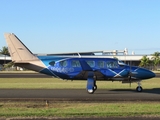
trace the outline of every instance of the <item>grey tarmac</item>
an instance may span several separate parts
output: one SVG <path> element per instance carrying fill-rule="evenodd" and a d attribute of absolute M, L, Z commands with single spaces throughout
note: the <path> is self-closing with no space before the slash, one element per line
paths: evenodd
<path fill-rule="evenodd" d="M 35 99 L 41 100 L 39 99 L 46 100 L 52 100 L 77 101 L 90 101 L 94 102 L 111 101 L 160 101 L 160 88 L 156 88 L 154 89 L 144 89 L 144 91 L 140 93 L 130 89 L 99 89 L 93 94 L 89 94 L 83 89 L 0 89 L 0 100 L 7 99 L 28 99 L 37 100 Z"/>

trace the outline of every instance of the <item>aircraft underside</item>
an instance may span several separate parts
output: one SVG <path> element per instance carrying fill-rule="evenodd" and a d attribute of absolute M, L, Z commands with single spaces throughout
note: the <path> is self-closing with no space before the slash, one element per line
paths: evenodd
<path fill-rule="evenodd" d="M 96 77 L 93 72 L 88 72 L 87 83 L 87 87 L 86 85 L 87 91 L 89 94 L 93 94 L 97 89 L 96 81 L 101 81 L 99 80 L 103 81 L 101 80 L 108 81 L 122 81 L 122 83 L 129 83 L 131 86 L 131 83 L 136 82 L 138 83 L 138 85 L 136 89 L 137 92 L 142 92 L 143 88 L 141 86 L 141 81 L 139 80 L 134 80 L 136 79 L 132 80 L 127 78 L 123 79 L 125 78 L 113 78 L 101 79 L 97 79 L 97 75 Z"/>
<path fill-rule="evenodd" d="M 141 82 L 140 84 L 141 80 L 139 79 L 134 79 L 136 78 L 130 79 L 128 78 L 130 77 L 123 78 L 125 77 L 115 77 L 109 78 L 105 76 L 99 72 L 85 71 L 80 72 L 79 74 L 72 78 L 71 78 L 68 79 L 74 80 L 85 80 L 87 81 L 87 85 L 86 87 L 87 91 L 89 94 L 93 94 L 97 89 L 96 81 L 122 81 L 122 83 L 126 83 L 130 84 L 134 82 L 137 82 L 138 84 L 137 88 L 136 89 L 137 92 L 142 92 L 143 88 L 141 86 Z M 60 78 L 62 79 L 67 79 L 69 78 Z M 61 77 L 57 77 L 59 78 Z"/>

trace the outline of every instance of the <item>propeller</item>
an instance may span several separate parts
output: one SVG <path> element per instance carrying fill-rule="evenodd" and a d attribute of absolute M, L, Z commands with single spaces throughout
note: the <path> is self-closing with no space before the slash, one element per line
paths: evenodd
<path fill-rule="evenodd" d="M 131 74 L 130 71 L 128 77 L 129 85 L 131 88 L 132 79 L 131 78 Z"/>
<path fill-rule="evenodd" d="M 130 64 L 129 75 L 128 79 L 129 81 L 130 86 L 131 88 L 132 79 L 131 78 L 133 74 L 132 73 L 131 66 L 131 62 L 130 60 Z"/>

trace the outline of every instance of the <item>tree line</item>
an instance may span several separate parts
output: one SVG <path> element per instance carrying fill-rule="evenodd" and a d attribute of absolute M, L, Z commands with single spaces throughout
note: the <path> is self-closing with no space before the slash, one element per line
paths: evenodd
<path fill-rule="evenodd" d="M 160 52 L 154 52 L 154 54 L 151 54 L 152 58 L 151 59 L 146 55 L 142 57 L 141 61 L 139 66 L 142 67 L 154 70 L 159 70 L 160 64 Z"/>
<path fill-rule="evenodd" d="M 147 55 L 143 56 L 140 62 L 139 66 L 142 67 L 149 69 L 156 70 L 158 70 L 160 65 L 160 52 L 156 52 L 153 54 L 151 54 L 152 56 L 151 60 Z M 5 57 L 4 61 L 4 65 L 6 65 L 6 56 L 10 56 L 8 49 L 8 47 L 4 46 L 3 46 L 1 50 L 0 48 L 0 54 L 4 55 Z M 7 64 L 11 64 L 11 65 L 13 64 L 9 63 Z"/>

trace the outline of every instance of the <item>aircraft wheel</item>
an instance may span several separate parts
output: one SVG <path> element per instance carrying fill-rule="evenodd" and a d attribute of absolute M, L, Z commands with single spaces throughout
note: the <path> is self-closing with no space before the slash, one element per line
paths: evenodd
<path fill-rule="evenodd" d="M 142 92 L 143 90 L 144 89 L 140 86 L 139 85 L 136 89 L 137 92 Z"/>
<path fill-rule="evenodd" d="M 86 91 L 90 94 L 93 94 L 95 90 L 93 89 L 89 89 Z"/>

